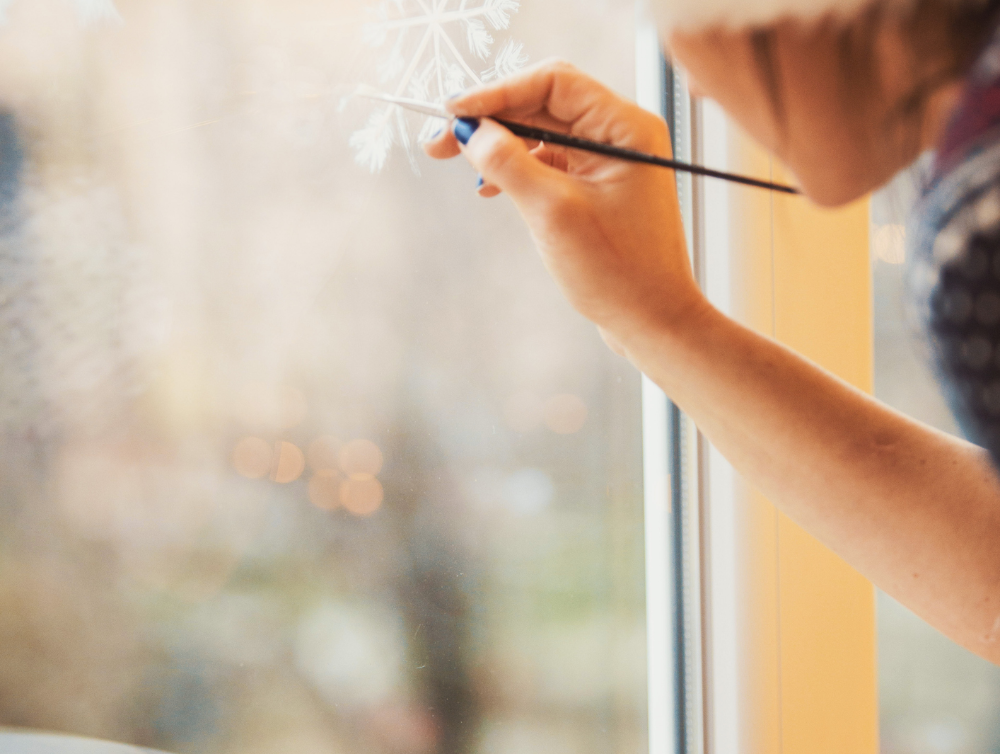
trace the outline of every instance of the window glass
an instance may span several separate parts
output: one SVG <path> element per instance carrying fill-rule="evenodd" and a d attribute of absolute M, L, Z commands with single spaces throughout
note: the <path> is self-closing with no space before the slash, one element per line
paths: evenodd
<path fill-rule="evenodd" d="M 887 595 L 878 594 L 878 632 L 882 752 L 886 754 L 983 754 L 1000 750 L 1000 669 L 959 647 Z M 906 281 L 905 224 L 907 211 L 914 201 L 920 184 L 919 168 L 901 175 L 892 185 L 872 200 L 872 246 L 875 317 L 875 384 L 877 397 L 911 416 L 948 432 L 958 431 L 936 385 L 921 339 L 907 306 Z"/>
<path fill-rule="evenodd" d="M 0 27 L 0 715 L 0 724 L 67 731 L 184 752 L 285 753 L 626 752 L 646 746 L 646 653 L 644 605 L 640 380 L 563 301 L 508 200 L 481 201 L 467 163 L 410 162 L 397 146 L 379 175 L 356 164 L 350 141 L 371 107 L 355 101 L 341 109 L 342 85 L 362 79 L 373 53 L 363 46 L 364 7 L 348 0 L 120 0 L 120 20 L 92 21 L 102 3 L 15 0 Z M 626 94 L 634 91 L 634 20 L 630 4 L 598 0 L 527 1 L 494 43 L 517 39 L 532 58 L 563 55 Z"/>

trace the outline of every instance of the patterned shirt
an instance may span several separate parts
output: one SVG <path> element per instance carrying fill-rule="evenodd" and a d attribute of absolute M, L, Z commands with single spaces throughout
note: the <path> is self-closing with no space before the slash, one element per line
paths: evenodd
<path fill-rule="evenodd" d="M 908 236 L 912 245 L 911 290 L 932 349 L 935 365 L 954 414 L 967 438 L 989 450 L 995 465 L 1000 469 L 1000 32 L 985 49 L 969 76 L 963 96 L 939 149 L 931 175 L 910 218 Z"/>

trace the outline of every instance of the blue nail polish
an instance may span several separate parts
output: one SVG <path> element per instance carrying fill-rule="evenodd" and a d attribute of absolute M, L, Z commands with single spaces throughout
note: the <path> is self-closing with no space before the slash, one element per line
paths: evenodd
<path fill-rule="evenodd" d="M 430 138 L 431 141 L 435 140 L 443 133 L 444 129 L 444 127 L 440 127 L 442 128 L 439 128 L 434 132 Z"/>
<path fill-rule="evenodd" d="M 484 185 L 484 179 L 482 175 L 478 176 L 477 186 L 477 190 L 482 188 Z"/>
<path fill-rule="evenodd" d="M 454 122 L 453 129 L 454 135 L 462 145 L 467 145 L 469 141 L 480 125 L 480 120 L 473 118 L 459 118 Z"/>

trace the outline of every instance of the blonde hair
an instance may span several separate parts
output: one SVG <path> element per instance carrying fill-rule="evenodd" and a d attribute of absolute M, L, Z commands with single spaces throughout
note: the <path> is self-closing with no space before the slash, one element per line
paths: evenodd
<path fill-rule="evenodd" d="M 1000 0 L 961 2 L 957 0 L 914 0 L 905 3 L 892 0 L 866 3 L 852 18 L 828 15 L 814 20 L 817 24 L 829 24 L 836 34 L 845 91 L 845 106 L 855 106 L 858 94 L 868 91 L 875 94 L 878 83 L 872 76 L 877 36 L 890 24 L 909 42 L 914 85 L 891 109 L 890 121 L 920 112 L 930 95 L 940 87 L 966 76 L 997 29 L 1000 18 Z M 755 27 L 749 34 L 760 73 L 779 117 L 783 115 L 779 66 L 775 51 L 775 29 L 774 25 Z"/>
<path fill-rule="evenodd" d="M 904 12 L 917 4 L 914 0 L 649 0 L 651 10 L 662 30 L 670 31 L 674 30 L 693 31 L 709 27 L 720 27 L 732 30 L 764 27 L 778 22 L 792 19 L 806 22 L 828 19 L 848 21 L 866 13 L 873 5 L 888 6 Z M 957 9 L 973 9 L 987 5 L 987 0 L 942 0 L 939 4 Z"/>

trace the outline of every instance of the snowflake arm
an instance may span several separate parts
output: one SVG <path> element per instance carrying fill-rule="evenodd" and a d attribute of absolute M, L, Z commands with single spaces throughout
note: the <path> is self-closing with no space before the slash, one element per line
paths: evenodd
<path fill-rule="evenodd" d="M 509 40 L 495 57 L 493 66 L 485 71 L 482 77 L 485 82 L 509 76 L 524 67 L 528 60 L 527 56 L 524 52 L 522 44 Z"/>
<path fill-rule="evenodd" d="M 388 160 L 389 153 L 393 145 L 394 137 L 391 125 L 391 111 L 396 108 L 390 107 L 374 111 L 366 126 L 353 134 L 350 140 L 350 146 L 355 152 L 355 158 L 358 164 L 368 167 L 372 172 L 379 172 L 384 168 Z"/>
<path fill-rule="evenodd" d="M 510 28 L 511 17 L 519 8 L 519 0 L 383 0 L 376 8 L 377 19 L 365 27 L 364 40 L 370 47 L 387 50 L 384 59 L 375 67 L 380 88 L 388 94 L 434 105 L 470 86 L 503 77 L 521 68 L 528 61 L 522 46 L 510 39 L 493 56 L 494 33 Z M 376 172 L 385 166 L 394 143 L 410 154 L 412 141 L 406 114 L 380 110 L 350 139 L 358 162 Z M 418 141 L 425 141 L 442 126 L 439 118 L 427 118 L 419 129 Z M 478 67 L 492 59 L 492 64 L 483 70 Z"/>

